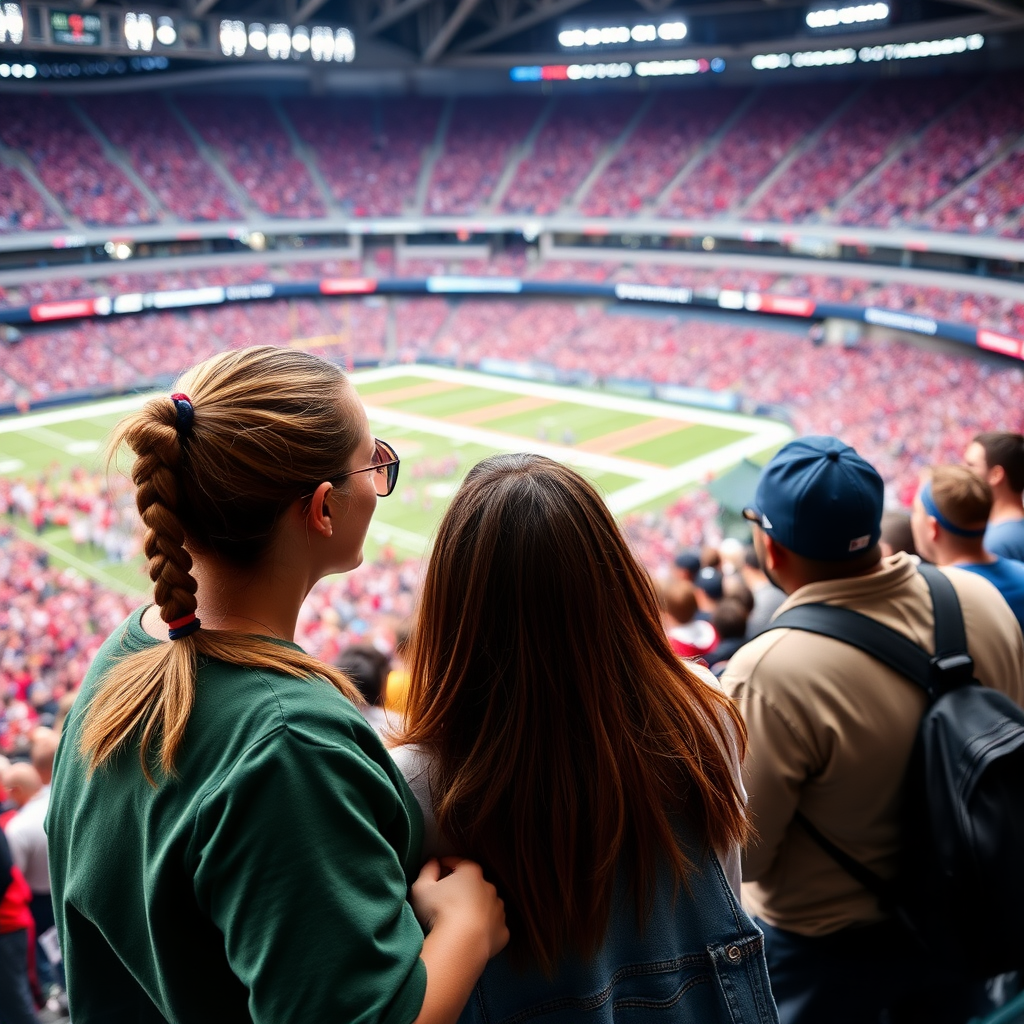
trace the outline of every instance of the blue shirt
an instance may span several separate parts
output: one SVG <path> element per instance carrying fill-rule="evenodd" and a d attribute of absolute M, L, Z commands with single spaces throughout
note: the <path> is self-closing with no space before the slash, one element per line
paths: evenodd
<path fill-rule="evenodd" d="M 1024 562 L 1024 518 L 989 525 L 984 536 L 984 546 L 991 554 Z"/>
<path fill-rule="evenodd" d="M 999 590 L 1024 630 L 1024 564 L 1009 558 L 997 557 L 995 562 L 987 564 L 973 564 L 957 563 L 957 567 L 977 574 L 988 580 Z"/>

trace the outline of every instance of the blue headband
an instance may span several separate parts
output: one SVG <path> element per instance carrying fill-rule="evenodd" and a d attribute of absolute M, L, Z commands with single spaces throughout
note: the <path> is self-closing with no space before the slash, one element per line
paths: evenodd
<path fill-rule="evenodd" d="M 928 481 L 920 490 L 919 497 L 926 512 L 938 522 L 940 526 L 948 532 L 961 537 L 970 538 L 981 537 L 986 533 L 986 526 L 979 529 L 967 529 L 956 525 L 949 521 L 939 510 L 933 498 L 931 481 Z"/>

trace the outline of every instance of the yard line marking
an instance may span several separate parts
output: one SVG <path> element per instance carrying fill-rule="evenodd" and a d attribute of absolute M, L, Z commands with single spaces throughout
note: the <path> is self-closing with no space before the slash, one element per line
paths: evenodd
<path fill-rule="evenodd" d="M 755 455 L 791 439 L 794 431 L 783 423 L 763 422 L 761 431 L 680 465 L 621 489 L 607 496 L 608 507 L 614 513 L 624 513 L 727 469 L 744 458 Z"/>
<path fill-rule="evenodd" d="M 555 404 L 548 399 L 539 398 L 530 396 L 525 396 L 480 409 L 475 409 L 442 418 L 449 422 L 470 426 L 494 420 L 529 412 Z"/>
<path fill-rule="evenodd" d="M 23 431 L 29 429 L 52 426 L 59 423 L 72 422 L 104 416 L 118 415 L 139 409 L 151 398 L 163 394 L 159 392 L 148 392 L 114 400 L 106 400 L 88 405 L 63 408 L 44 412 L 10 416 L 0 420 L 0 434 Z"/>
<path fill-rule="evenodd" d="M 88 578 L 104 584 L 123 593 L 139 597 L 148 595 L 148 590 L 142 587 L 135 587 L 126 581 L 105 571 L 100 564 L 87 562 L 56 544 L 46 535 L 39 535 L 14 523 L 14 529 L 18 536 L 45 550 L 56 559 L 79 571 Z"/>
<path fill-rule="evenodd" d="M 545 443 L 532 439 L 449 422 L 402 412 L 396 409 L 367 406 L 367 413 L 372 422 L 398 425 L 424 433 L 472 443 L 503 452 L 533 452 L 570 465 L 599 469 L 641 480 L 646 480 L 664 473 L 663 467 L 578 450 L 574 448 Z"/>
<path fill-rule="evenodd" d="M 582 405 L 633 413 L 652 418 L 673 418 L 689 424 L 701 424 L 751 432 L 758 430 L 765 423 L 763 419 L 739 413 L 723 412 L 695 406 L 686 406 L 653 399 L 641 399 L 570 385 L 559 385 L 521 378 L 510 378 L 428 364 L 403 364 L 355 372 L 350 376 L 356 387 L 362 382 L 376 382 L 395 377 L 420 377 L 492 390 L 546 398 L 558 402 L 577 402 Z"/>
<path fill-rule="evenodd" d="M 601 454 L 609 454 L 650 441 L 680 430 L 684 430 L 692 424 L 673 419 L 660 418 L 631 426 L 581 443 L 576 447 L 580 449 Z"/>
<path fill-rule="evenodd" d="M 375 393 L 365 396 L 362 400 L 367 403 L 390 405 L 460 389 L 464 386 L 458 383 L 441 381 L 430 381 L 417 385 L 412 385 L 388 391 Z"/>

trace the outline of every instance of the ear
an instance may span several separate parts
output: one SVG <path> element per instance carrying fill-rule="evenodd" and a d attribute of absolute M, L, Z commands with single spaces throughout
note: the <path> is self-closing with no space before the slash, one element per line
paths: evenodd
<path fill-rule="evenodd" d="M 988 483 L 993 489 L 998 487 L 1004 483 L 1006 475 L 1004 466 L 995 466 L 989 469 L 988 476 Z"/>
<path fill-rule="evenodd" d="M 764 544 L 764 556 L 765 568 L 769 570 L 774 571 L 784 566 L 785 560 L 785 551 L 775 542 L 771 536 L 763 532 Z"/>
<path fill-rule="evenodd" d="M 935 517 L 929 516 L 927 519 L 927 536 L 929 541 L 934 544 L 939 539 L 940 529 L 938 522 Z"/>
<path fill-rule="evenodd" d="M 308 524 L 312 529 L 327 538 L 332 537 L 333 527 L 328 499 L 333 490 L 333 484 L 325 481 L 320 484 L 313 493 L 307 515 Z"/>

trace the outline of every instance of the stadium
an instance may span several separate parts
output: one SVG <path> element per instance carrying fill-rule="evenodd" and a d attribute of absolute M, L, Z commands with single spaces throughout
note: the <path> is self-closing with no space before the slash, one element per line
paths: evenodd
<path fill-rule="evenodd" d="M 317 355 L 345 370 L 364 405 L 372 434 L 386 439 L 402 462 L 396 490 L 373 514 L 359 569 L 319 580 L 300 609 L 294 641 L 330 665 L 355 644 L 392 652 L 413 618 L 440 522 L 471 468 L 494 454 L 528 452 L 571 467 L 596 487 L 639 561 L 664 590 L 693 551 L 718 578 L 741 575 L 729 556 L 752 540 L 745 514 L 763 467 L 792 439 L 831 434 L 854 448 L 881 476 L 886 514 L 910 516 L 928 467 L 959 464 L 976 437 L 1024 430 L 1024 4 L 1015 0 L 691 0 L 212 0 L 169 0 L 163 5 L 0 1 L 0 502 L 2 753 L 18 762 L 71 703 L 103 641 L 152 591 L 127 463 L 105 463 L 111 430 L 201 360 L 263 344 Z M 1011 984 L 988 1010 L 1024 1021 L 1024 1002 Z M 42 1019 L 65 1019 L 56 974 L 54 996 L 35 988 Z"/>

